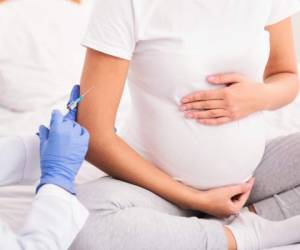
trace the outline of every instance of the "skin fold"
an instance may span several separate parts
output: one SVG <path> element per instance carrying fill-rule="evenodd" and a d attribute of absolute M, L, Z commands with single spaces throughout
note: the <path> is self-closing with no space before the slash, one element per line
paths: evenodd
<path fill-rule="evenodd" d="M 81 125 L 87 128 L 91 135 L 89 151 L 87 157 L 90 162 L 113 177 L 142 187 L 151 191 L 181 207 L 201 211 L 222 218 L 238 213 L 245 204 L 249 196 L 254 183 L 253 178 L 247 183 L 239 185 L 214 189 L 206 191 L 198 190 L 176 181 L 157 167 L 144 159 L 118 136 L 114 132 L 114 127 L 117 111 L 123 91 L 129 65 L 129 61 L 92 50 L 88 48 L 81 83 L 82 94 L 94 85 L 98 86 L 89 94 L 89 98 L 83 100 L 79 107 L 78 120 Z M 266 28 L 270 35 L 271 50 L 264 77 L 264 84 L 258 85 L 238 72 L 232 72 L 215 76 L 208 76 L 208 81 L 212 84 L 229 84 L 221 90 L 201 91 L 185 96 L 179 109 L 186 113 L 187 118 L 195 119 L 199 122 L 210 126 L 214 126 L 240 119 L 258 111 L 273 110 L 285 106 L 295 98 L 298 92 L 297 64 L 293 39 L 291 20 L 287 19 L 279 23 Z M 229 249 L 236 249 L 235 240 L 229 229 L 224 228 L 228 241 Z"/>

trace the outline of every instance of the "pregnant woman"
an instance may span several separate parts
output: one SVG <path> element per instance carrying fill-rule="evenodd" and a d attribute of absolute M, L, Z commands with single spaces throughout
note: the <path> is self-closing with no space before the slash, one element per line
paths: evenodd
<path fill-rule="evenodd" d="M 83 93 L 96 85 L 80 106 L 78 121 L 90 131 L 91 139 L 88 160 L 111 175 L 79 188 L 79 196 L 92 213 L 86 227 L 74 245 L 73 249 L 164 249 L 264 249 L 299 242 L 300 208 L 300 135 L 296 134 L 269 142 L 265 138 L 262 111 L 276 109 L 288 104 L 296 97 L 298 90 L 298 79 L 290 16 L 300 9 L 300 0 L 211 0 L 98 0 L 83 44 L 88 47 L 81 85 Z M 113 129 L 117 110 L 126 79 L 129 85 L 132 104 L 129 117 L 124 126 L 115 134 Z M 211 219 L 208 214 L 222 219 L 231 216 L 231 220 Z"/>

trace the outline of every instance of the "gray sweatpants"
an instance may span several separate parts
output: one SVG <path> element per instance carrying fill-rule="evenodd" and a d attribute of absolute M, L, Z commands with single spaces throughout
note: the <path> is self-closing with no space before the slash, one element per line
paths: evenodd
<path fill-rule="evenodd" d="M 190 211 L 182 209 L 147 190 L 137 186 L 108 177 L 104 177 L 90 183 L 82 185 L 78 188 L 78 197 L 89 209 L 91 214 L 84 228 L 75 241 L 71 249 L 76 250 L 164 250 L 224 250 L 228 248 L 222 224 L 214 220 L 204 219 L 199 212 Z M 256 183 L 248 203 L 254 203 L 258 214 L 266 218 L 274 220 L 280 220 L 300 214 L 300 133 L 275 139 L 267 144 L 264 156 L 255 174 Z"/>

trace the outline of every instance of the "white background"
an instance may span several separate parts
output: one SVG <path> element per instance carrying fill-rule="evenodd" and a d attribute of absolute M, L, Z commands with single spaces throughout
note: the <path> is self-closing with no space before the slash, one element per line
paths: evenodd
<path fill-rule="evenodd" d="M 296 39 L 296 42 L 298 54 L 298 60 L 300 63 L 300 14 L 298 14 L 294 19 L 294 27 Z"/>

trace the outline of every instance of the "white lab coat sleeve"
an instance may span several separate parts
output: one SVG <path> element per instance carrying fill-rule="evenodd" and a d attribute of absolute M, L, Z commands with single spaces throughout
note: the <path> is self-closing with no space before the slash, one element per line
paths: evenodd
<path fill-rule="evenodd" d="M 31 185 L 39 179 L 40 175 L 40 169 L 39 146 L 39 139 L 37 135 L 32 135 L 30 136 L 14 136 L 0 137 L 0 166 L 1 164 L 0 173 L 0 186 L 5 186 L 10 185 L 21 184 L 25 185 L 27 184 Z"/>
<path fill-rule="evenodd" d="M 8 226 L 0 222 L 0 249 L 19 250 L 67 250 L 76 236 L 83 226 L 88 216 L 88 212 L 86 208 L 83 207 L 75 197 L 64 190 L 54 185 L 49 184 L 43 186 L 39 191 L 23 227 L 18 234 L 13 233 Z"/>

